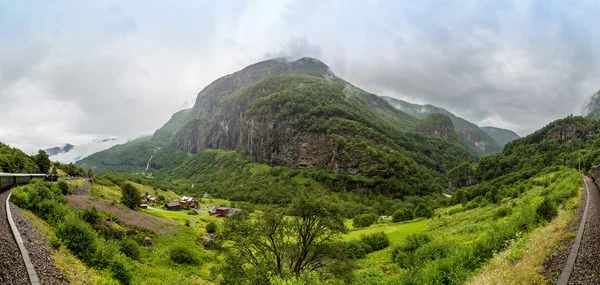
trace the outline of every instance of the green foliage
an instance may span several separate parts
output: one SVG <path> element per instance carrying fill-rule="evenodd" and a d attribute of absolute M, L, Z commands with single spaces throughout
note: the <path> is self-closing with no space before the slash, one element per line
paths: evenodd
<path fill-rule="evenodd" d="M 56 234 L 73 254 L 85 261 L 90 261 L 94 255 L 97 247 L 97 236 L 90 225 L 73 216 L 68 216 L 57 230 Z"/>
<path fill-rule="evenodd" d="M 192 251 L 185 247 L 175 247 L 177 248 L 173 248 L 169 253 L 169 256 L 172 261 L 179 264 L 188 264 L 192 265 L 200 263 L 198 259 Z"/>
<path fill-rule="evenodd" d="M 554 202 L 552 201 L 547 197 L 545 197 L 541 204 L 540 204 L 536 210 L 537 215 L 541 217 L 541 219 L 542 219 L 549 222 L 550 221 L 555 217 L 558 215 L 558 209 Z"/>
<path fill-rule="evenodd" d="M 65 195 L 71 194 L 71 192 L 68 185 L 65 181 L 59 181 L 57 184 L 62 194 Z"/>
<path fill-rule="evenodd" d="M 120 241 L 119 245 L 120 251 L 128 257 L 134 260 L 138 260 L 140 257 L 140 247 L 136 241 L 130 238 L 125 238 Z"/>
<path fill-rule="evenodd" d="M 86 222 L 91 225 L 95 225 L 98 221 L 100 218 L 100 214 L 96 208 L 92 206 L 87 206 L 81 213 L 81 218 Z"/>
<path fill-rule="evenodd" d="M 392 216 L 393 223 L 394 222 L 398 222 L 411 220 L 415 218 L 413 210 L 408 208 L 400 208 L 402 209 L 398 209 Z"/>
<path fill-rule="evenodd" d="M 217 232 L 217 224 L 214 222 L 213 221 L 209 222 L 206 226 L 206 230 L 208 234 L 209 233 L 213 234 Z"/>
<path fill-rule="evenodd" d="M 376 222 L 379 218 L 376 214 L 368 213 L 370 214 L 363 214 L 355 216 L 353 220 L 353 227 L 357 228 L 366 227 L 367 227 L 371 225 Z"/>
<path fill-rule="evenodd" d="M 76 165 L 83 168 L 90 169 L 97 173 L 102 174 L 110 172 L 123 172 L 136 173 L 145 170 L 148 161 L 151 155 L 153 155 L 156 147 L 162 146 L 150 140 L 150 137 L 145 137 L 123 144 L 114 146 L 107 150 L 95 153 L 77 162 Z"/>
<path fill-rule="evenodd" d="M 48 174 L 50 169 L 51 163 L 51 162 L 48 155 L 45 151 L 39 149 L 38 153 L 33 158 L 40 171 L 40 173 Z"/>
<path fill-rule="evenodd" d="M 131 270 L 128 268 L 127 264 L 123 260 L 117 259 L 112 262 L 111 261 L 110 269 L 112 277 L 119 281 L 122 285 L 127 285 L 131 284 L 132 276 Z"/>
<path fill-rule="evenodd" d="M 366 253 L 369 253 L 377 251 L 384 249 L 388 247 L 390 243 L 388 236 L 384 233 L 382 232 L 378 232 L 369 235 L 365 235 L 361 236 L 360 241 L 362 244 L 364 248 Z"/>
<path fill-rule="evenodd" d="M 11 147 L 0 142 L 0 172 L 17 173 L 40 173 L 40 170 L 34 158 L 27 155 L 20 150 L 16 148 L 11 148 Z"/>
<path fill-rule="evenodd" d="M 229 246 L 224 250 L 226 258 L 221 269 L 226 283 L 233 283 L 239 282 L 249 276 L 256 278 L 256 282 L 263 282 L 271 276 L 285 277 L 291 274 L 297 277 L 304 273 L 313 271 L 320 272 L 325 271 L 338 277 L 347 273 L 347 267 L 344 267 L 345 261 L 344 246 L 336 241 L 340 234 L 346 232 L 343 220 L 336 206 L 326 201 L 302 192 L 292 203 L 286 211 L 291 218 L 287 218 L 281 213 L 268 212 L 252 219 L 244 212 L 229 218 L 223 223 L 223 229 L 219 234 L 219 239 L 229 241 L 222 244 Z M 379 245 L 374 242 L 374 246 Z"/>
<path fill-rule="evenodd" d="M 130 183 L 126 183 L 121 186 L 122 195 L 121 202 L 121 203 L 128 207 L 132 209 L 136 209 L 140 205 L 141 201 L 141 195 L 135 186 L 134 186 Z"/>

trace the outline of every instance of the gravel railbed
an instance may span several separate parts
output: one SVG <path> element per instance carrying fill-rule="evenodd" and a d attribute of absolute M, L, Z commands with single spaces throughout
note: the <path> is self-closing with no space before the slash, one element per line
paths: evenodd
<path fill-rule="evenodd" d="M 28 274 L 17 244 L 14 239 L 10 226 L 7 219 L 6 208 L 6 200 L 10 191 L 6 191 L 0 194 L 0 272 L 0 284 L 29 284 Z"/>
<path fill-rule="evenodd" d="M 564 236 L 559 245 L 552 249 L 549 257 L 544 261 L 543 268 L 541 275 L 547 279 L 552 281 L 552 284 L 556 284 L 560 275 L 564 268 L 572 246 L 575 240 L 575 237 L 582 219 L 585 206 L 586 196 L 585 188 L 584 187 L 580 205 L 567 225 Z"/>
<path fill-rule="evenodd" d="M 29 253 L 30 259 L 33 264 L 41 284 L 68 284 L 68 281 L 53 264 L 50 258 L 51 250 L 49 247 L 48 241 L 43 237 L 44 235 L 35 229 L 31 223 L 23 216 L 19 208 L 15 204 L 10 203 L 13 219 L 19 231 L 25 245 Z"/>
<path fill-rule="evenodd" d="M 588 284 L 592 285 L 600 284 L 600 193 L 597 187 L 587 176 L 585 179 L 589 189 L 589 197 L 590 201 L 587 219 L 577 258 L 568 284 Z"/>

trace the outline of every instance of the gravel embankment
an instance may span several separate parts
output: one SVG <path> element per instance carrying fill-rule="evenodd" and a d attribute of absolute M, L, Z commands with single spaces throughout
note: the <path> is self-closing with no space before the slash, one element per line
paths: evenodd
<path fill-rule="evenodd" d="M 589 197 L 590 201 L 586 223 L 577 258 L 568 284 L 600 284 L 600 193 L 598 189 L 590 179 L 586 177 L 585 180 L 589 188 Z"/>
<path fill-rule="evenodd" d="M 0 284 L 29 284 L 28 274 L 17 244 L 14 239 L 10 226 L 7 219 L 6 208 L 6 200 L 10 191 L 6 191 L 0 194 L 0 272 Z"/>
<path fill-rule="evenodd" d="M 29 253 L 30 259 L 33 264 L 41 284 L 68 284 L 68 281 L 53 264 L 50 258 L 51 252 L 48 243 L 41 233 L 37 231 L 29 221 L 22 214 L 19 208 L 15 204 L 10 203 L 13 219 L 18 229 L 26 247 Z"/>

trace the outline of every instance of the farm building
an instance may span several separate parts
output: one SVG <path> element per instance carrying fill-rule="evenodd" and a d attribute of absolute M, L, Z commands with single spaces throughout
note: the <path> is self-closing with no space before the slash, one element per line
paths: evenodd
<path fill-rule="evenodd" d="M 165 204 L 165 209 L 168 210 L 180 210 L 181 208 L 181 206 L 179 202 L 177 201 L 169 201 L 169 202 Z"/>
<path fill-rule="evenodd" d="M 142 209 L 147 209 L 148 207 L 148 205 L 146 204 L 140 204 L 139 208 L 140 207 Z"/>
<path fill-rule="evenodd" d="M 187 208 L 188 207 L 195 208 L 197 205 L 197 203 L 193 197 L 191 197 L 183 196 L 180 201 L 180 203 L 182 206 Z"/>
<path fill-rule="evenodd" d="M 209 215 L 214 215 L 218 217 L 228 217 L 240 212 L 240 209 L 227 207 L 221 207 L 213 206 L 209 211 Z"/>

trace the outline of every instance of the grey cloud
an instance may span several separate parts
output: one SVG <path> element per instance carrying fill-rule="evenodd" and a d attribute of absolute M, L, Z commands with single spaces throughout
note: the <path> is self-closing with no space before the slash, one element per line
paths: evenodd
<path fill-rule="evenodd" d="M 269 58 L 281 57 L 290 58 L 294 59 L 302 57 L 312 57 L 320 59 L 323 57 L 322 53 L 322 49 L 317 45 L 311 45 L 308 41 L 306 37 L 299 37 L 297 38 L 292 38 L 282 47 L 280 51 L 273 53 L 269 53 L 265 54 L 264 58 L 268 59 Z"/>

